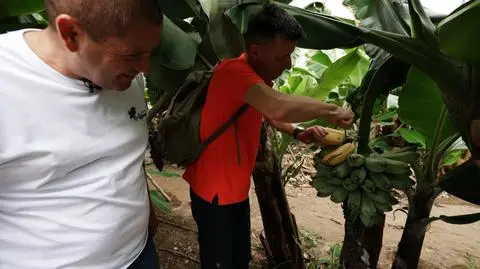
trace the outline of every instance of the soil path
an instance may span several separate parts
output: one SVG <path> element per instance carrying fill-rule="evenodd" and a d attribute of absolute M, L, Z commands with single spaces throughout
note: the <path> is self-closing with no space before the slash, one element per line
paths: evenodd
<path fill-rule="evenodd" d="M 170 215 L 160 214 L 161 222 L 159 232 L 156 239 L 160 250 L 162 269 L 180 269 L 198 268 L 198 246 L 196 240 L 196 228 L 190 213 L 188 186 L 184 180 L 178 177 L 183 171 L 170 167 L 165 170 L 173 174 L 168 177 L 151 174 L 155 180 L 171 198 L 172 211 Z M 307 252 L 318 257 L 324 257 L 331 244 L 341 243 L 343 239 L 343 225 L 344 221 L 339 205 L 332 202 L 327 198 L 318 198 L 314 189 L 305 184 L 300 186 L 287 185 L 286 191 L 292 212 L 295 216 L 304 241 L 308 240 L 312 247 Z M 427 234 L 422 252 L 420 268 L 464 268 L 468 269 L 480 268 L 480 260 L 476 257 L 480 255 L 480 222 L 467 225 L 451 225 L 438 221 L 432 224 Z M 398 211 L 394 216 L 391 211 L 387 216 L 387 223 L 384 235 L 384 247 L 382 251 L 379 268 L 390 268 L 391 261 L 402 232 L 406 217 L 404 213 Z M 478 212 L 480 208 L 451 197 L 437 199 L 432 211 L 432 216 L 463 214 Z M 262 232 L 262 221 L 253 187 L 250 193 L 252 224 L 252 244 L 254 252 L 255 268 L 260 268 L 263 261 L 261 245 L 257 236 Z M 148 169 L 151 171 L 155 168 L 151 165 Z"/>

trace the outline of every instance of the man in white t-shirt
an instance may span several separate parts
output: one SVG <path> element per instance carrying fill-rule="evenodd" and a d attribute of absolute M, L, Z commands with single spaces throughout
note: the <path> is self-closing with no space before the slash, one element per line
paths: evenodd
<path fill-rule="evenodd" d="M 148 67 L 150 53 L 159 42 L 163 16 L 153 0 L 46 0 L 46 7 L 50 24 L 46 30 L 27 29 L 0 34 L 0 269 L 158 269 L 157 256 L 148 227 L 151 210 L 144 172 L 142 168 L 148 135 L 145 121 L 130 117 L 132 108 L 138 112 L 145 109 L 143 73 Z"/>

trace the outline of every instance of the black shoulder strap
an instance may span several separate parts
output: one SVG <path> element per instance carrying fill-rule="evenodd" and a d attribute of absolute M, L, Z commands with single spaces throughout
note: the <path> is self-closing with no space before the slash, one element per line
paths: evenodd
<path fill-rule="evenodd" d="M 229 120 L 225 123 L 218 129 L 209 137 L 201 145 L 206 146 L 213 142 L 216 139 L 228 129 L 230 125 L 234 123 L 248 108 L 250 106 L 247 104 L 243 104 Z"/>

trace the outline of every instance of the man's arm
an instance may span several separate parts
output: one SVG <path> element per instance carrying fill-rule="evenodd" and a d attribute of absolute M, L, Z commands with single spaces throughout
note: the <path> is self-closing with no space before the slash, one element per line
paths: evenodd
<path fill-rule="evenodd" d="M 289 135 L 292 136 L 296 126 L 294 124 L 290 123 L 283 122 L 266 119 L 271 126 L 279 131 Z"/>
<path fill-rule="evenodd" d="M 281 122 L 302 122 L 320 118 L 327 119 L 330 123 L 339 125 L 342 127 L 349 127 L 353 120 L 353 113 L 336 105 L 325 103 L 310 97 L 284 94 L 277 91 L 265 84 L 258 83 L 250 87 L 245 94 L 245 102 L 249 104 L 255 108 L 267 118 L 274 121 Z"/>
<path fill-rule="evenodd" d="M 299 128 L 295 125 L 290 123 L 276 121 L 267 119 L 270 125 L 279 131 L 285 133 L 306 144 L 314 143 L 319 143 L 321 144 L 324 138 L 328 132 L 321 126 L 313 126 L 305 129 Z"/>

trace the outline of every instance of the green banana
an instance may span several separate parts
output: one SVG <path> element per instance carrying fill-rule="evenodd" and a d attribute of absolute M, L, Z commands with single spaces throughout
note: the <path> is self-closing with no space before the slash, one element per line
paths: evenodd
<path fill-rule="evenodd" d="M 340 164 L 334 167 L 333 170 L 333 174 L 339 177 L 340 178 L 344 178 L 350 174 L 351 172 L 351 168 L 347 162 L 345 161 Z"/>
<path fill-rule="evenodd" d="M 361 215 L 375 216 L 377 210 L 373 201 L 366 195 L 362 195 L 361 204 L 361 210 L 360 208 Z"/>
<path fill-rule="evenodd" d="M 367 178 L 361 186 L 362 189 L 366 192 L 375 192 L 376 188 L 374 182 L 371 180 Z"/>
<path fill-rule="evenodd" d="M 348 202 L 348 207 L 349 207 L 351 211 L 358 213 L 360 211 L 361 203 L 361 199 L 362 195 L 360 190 L 356 189 L 358 190 L 352 191 L 354 192 L 349 193 Z"/>
<path fill-rule="evenodd" d="M 348 196 L 349 192 L 341 186 L 339 187 L 337 187 L 332 193 L 330 197 L 331 201 L 332 201 L 335 203 L 340 203 L 346 200 Z"/>
<path fill-rule="evenodd" d="M 376 214 L 373 216 L 371 218 L 372 225 L 377 224 L 379 224 L 384 221 L 383 214 L 384 213 L 380 214 L 376 213 L 378 214 Z"/>
<path fill-rule="evenodd" d="M 356 190 L 358 188 L 359 184 L 354 182 L 353 181 L 351 178 L 345 178 L 347 179 L 343 180 L 343 184 L 342 184 L 343 186 L 346 190 L 351 192 L 352 191 Z"/>
<path fill-rule="evenodd" d="M 385 172 L 387 172 L 393 174 L 398 174 L 396 175 L 403 174 L 411 174 L 411 171 L 409 167 L 408 163 L 403 162 L 399 161 L 382 158 L 378 158 L 384 161 L 386 167 Z"/>
<path fill-rule="evenodd" d="M 387 175 L 383 174 L 385 173 L 380 173 L 370 172 L 368 176 L 374 183 L 376 187 L 376 188 L 387 191 L 391 189 L 392 185 Z"/>
<path fill-rule="evenodd" d="M 380 190 L 375 191 L 377 192 L 365 192 L 365 193 L 370 199 L 376 203 L 384 203 L 391 204 L 391 196 L 388 192 Z"/>
<path fill-rule="evenodd" d="M 354 169 L 350 175 L 350 178 L 355 182 L 361 184 L 363 183 L 367 175 L 367 170 L 363 167 L 358 168 Z"/>
<path fill-rule="evenodd" d="M 326 197 L 330 195 L 336 188 L 336 187 L 330 184 L 324 180 L 314 179 L 316 180 L 312 180 L 311 184 L 317 191 L 317 196 L 322 197 Z"/>
<path fill-rule="evenodd" d="M 365 162 L 365 158 L 363 155 L 356 153 L 352 153 L 352 154 L 348 156 L 347 161 L 350 166 L 355 168 L 363 166 Z"/>
<path fill-rule="evenodd" d="M 392 205 L 388 203 L 383 203 L 375 202 L 374 204 L 378 211 L 383 213 L 384 212 L 389 212 L 393 210 Z"/>
<path fill-rule="evenodd" d="M 410 149 L 404 150 L 402 147 L 402 149 L 386 151 L 381 154 L 377 156 L 380 157 L 392 160 L 401 161 L 407 163 L 412 163 L 416 161 L 420 156 L 419 152 L 413 149 L 414 150 Z"/>
<path fill-rule="evenodd" d="M 371 216 L 366 214 L 360 213 L 360 219 L 365 226 L 367 227 L 371 227 L 373 224 L 372 218 Z"/>
<path fill-rule="evenodd" d="M 405 190 L 413 186 L 416 183 L 407 175 L 392 175 L 389 179 L 391 183 L 393 188 L 400 190 Z"/>
<path fill-rule="evenodd" d="M 385 171 L 386 167 L 385 161 L 386 159 L 370 156 L 365 158 L 365 165 L 367 169 L 373 172 L 381 172 Z"/>
<path fill-rule="evenodd" d="M 332 168 L 326 165 L 320 163 L 315 165 L 315 168 L 317 172 L 317 174 L 328 176 L 330 176 L 332 173 Z"/>
<path fill-rule="evenodd" d="M 325 181 L 326 181 L 330 184 L 336 186 L 342 186 L 343 182 L 343 180 L 337 177 L 333 176 L 332 177 L 326 178 L 325 177 Z"/>

